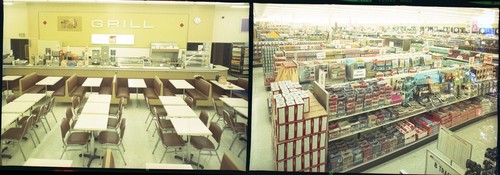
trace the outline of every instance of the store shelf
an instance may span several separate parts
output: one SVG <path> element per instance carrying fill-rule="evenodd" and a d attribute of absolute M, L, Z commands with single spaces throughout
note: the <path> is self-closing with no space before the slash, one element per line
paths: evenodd
<path fill-rule="evenodd" d="M 373 163 L 389 156 L 393 156 L 393 154 L 394 154 L 405 149 L 411 148 L 411 147 L 415 145 L 428 143 L 437 138 L 437 133 L 436 133 L 431 136 L 427 136 L 421 139 L 415 141 L 402 147 L 388 153 L 380 156 L 374 159 L 361 163 L 341 172 L 342 173 L 350 172 L 357 169 L 362 167 L 371 163 Z M 465 121 L 449 128 L 451 130 L 459 129 L 460 128 L 467 123 L 472 122 L 474 122 L 484 117 L 488 116 L 492 114 L 497 113 L 497 111 L 491 111 L 491 112 L 481 115 L 483 116 L 476 117 L 470 120 Z M 363 170 L 358 171 L 358 169 L 357 172 L 359 172 Z"/>
<path fill-rule="evenodd" d="M 476 97 L 477 97 L 477 95 L 475 96 L 462 98 L 449 103 L 444 104 L 444 103 L 433 107 L 429 109 L 430 108 L 424 108 L 418 112 L 414 111 L 412 112 L 417 112 L 410 115 L 403 117 L 399 117 L 398 119 L 387 122 L 380 125 L 378 125 L 375 127 L 368 128 L 347 134 L 341 136 L 333 139 L 329 139 L 329 143 L 330 142 L 344 138 L 360 133 L 374 129 L 379 128 L 383 126 L 397 122 L 417 115 L 422 114 L 426 112 L 441 108 L 442 107 L 448 106 L 456 103 Z"/>
<path fill-rule="evenodd" d="M 358 112 L 344 116 L 337 118 L 329 119 L 329 122 L 335 121 L 347 118 L 361 114 L 362 114 L 373 111 L 382 109 L 393 106 L 399 105 L 402 103 L 395 103 L 397 104 L 392 104 L 376 108 L 368 110 Z"/>

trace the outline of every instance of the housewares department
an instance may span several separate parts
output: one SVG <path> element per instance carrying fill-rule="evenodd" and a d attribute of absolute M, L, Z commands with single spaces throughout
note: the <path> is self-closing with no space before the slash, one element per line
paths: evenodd
<path fill-rule="evenodd" d="M 499 8 L 468 8 L 444 7 L 336 5 L 264 4 L 255 3 L 254 8 L 253 68 L 252 135 L 250 162 L 250 170 L 265 170 L 295 172 L 365 173 L 400 174 L 495 174 L 498 124 L 497 112 L 498 38 Z"/>
<path fill-rule="evenodd" d="M 3 33 L 2 102 L 1 167 L 14 169 L 31 170 L 35 167 L 69 168 L 81 171 L 93 170 L 100 171 L 104 168 L 139 170 L 135 172 L 177 170 L 230 170 L 245 171 L 247 155 L 248 88 L 249 58 L 249 3 L 185 2 L 153 1 L 106 1 L 86 0 L 76 1 L 4 0 L 3 5 L 4 14 Z"/>

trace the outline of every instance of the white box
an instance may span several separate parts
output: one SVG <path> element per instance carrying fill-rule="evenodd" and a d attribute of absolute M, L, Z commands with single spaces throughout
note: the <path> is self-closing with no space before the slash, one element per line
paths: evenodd
<path fill-rule="evenodd" d="M 302 139 L 299 139 L 294 142 L 296 142 L 295 145 L 295 155 L 299 155 L 303 153 L 302 150 L 303 145 L 302 144 Z"/>
<path fill-rule="evenodd" d="M 304 152 L 309 152 L 310 150 L 310 138 L 309 137 L 305 137 L 303 141 L 304 148 Z"/>
<path fill-rule="evenodd" d="M 285 144 L 278 144 L 278 155 L 277 159 L 278 161 L 281 160 L 285 159 Z"/>
<path fill-rule="evenodd" d="M 297 125 L 297 138 L 301 138 L 303 135 L 304 130 L 303 125 L 304 122 L 298 122 Z"/>
<path fill-rule="evenodd" d="M 296 157 L 295 158 L 295 167 L 296 165 L 295 171 L 299 171 L 303 169 L 302 166 L 302 161 L 303 157 L 302 156 L 298 156 Z"/>
<path fill-rule="evenodd" d="M 325 132 L 321 134 L 320 141 L 320 146 L 318 147 L 326 147 L 326 136 L 327 132 Z"/>
<path fill-rule="evenodd" d="M 306 136 L 311 134 L 312 127 L 311 124 L 312 121 L 310 120 L 305 120 L 305 129 L 304 127 L 305 131 L 305 134 Z"/>
<path fill-rule="evenodd" d="M 295 162 L 293 159 L 289 159 L 285 162 L 287 162 L 287 168 L 286 168 L 288 172 L 294 171 L 294 170 L 293 166 Z"/>
<path fill-rule="evenodd" d="M 286 159 L 293 157 L 295 152 L 294 147 L 294 142 L 288 142 L 287 144 L 286 142 L 287 148 L 287 154 Z"/>
<path fill-rule="evenodd" d="M 288 116 L 287 123 L 296 121 L 295 116 L 295 107 L 296 109 L 295 101 L 291 100 L 292 101 L 287 100 L 286 102 L 288 111 Z"/>
<path fill-rule="evenodd" d="M 286 128 L 286 125 L 279 125 L 279 131 L 278 135 L 279 137 L 279 141 L 283 141 L 286 140 L 286 130 L 287 132 Z"/>
<path fill-rule="evenodd" d="M 286 120 L 285 111 L 286 103 L 282 102 L 277 102 L 276 107 L 276 115 L 278 119 L 278 124 L 283 124 L 286 122 L 285 118 Z"/>
<path fill-rule="evenodd" d="M 312 145 L 311 150 L 314 150 L 318 148 L 318 135 L 313 135 L 312 138 Z"/>
<path fill-rule="evenodd" d="M 296 120 L 300 120 L 299 121 L 303 120 L 304 108 L 304 102 L 303 100 L 299 98 L 295 98 L 295 101 L 297 109 L 297 113 L 296 113 L 297 115 Z"/>
<path fill-rule="evenodd" d="M 313 133 L 318 133 L 320 130 L 320 126 L 319 119 L 321 118 L 314 118 L 313 121 L 314 121 L 313 128 Z"/>
<path fill-rule="evenodd" d="M 287 124 L 287 128 L 288 132 L 287 140 L 294 139 L 295 137 L 295 128 L 296 130 L 295 125 L 294 123 L 290 123 L 292 124 Z"/>
<path fill-rule="evenodd" d="M 301 96 L 304 102 L 304 112 L 309 112 L 310 110 L 310 99 L 308 94 L 302 94 Z"/>
<path fill-rule="evenodd" d="M 310 164 L 311 160 L 310 153 L 306 153 L 305 155 L 304 153 L 304 168 L 308 168 L 312 165 Z"/>
<path fill-rule="evenodd" d="M 318 163 L 318 151 L 313 151 L 312 154 L 312 166 L 319 164 Z"/>
<path fill-rule="evenodd" d="M 328 129 L 327 128 L 328 122 L 328 118 L 326 117 L 322 117 L 321 120 L 321 131 L 327 131 Z"/>

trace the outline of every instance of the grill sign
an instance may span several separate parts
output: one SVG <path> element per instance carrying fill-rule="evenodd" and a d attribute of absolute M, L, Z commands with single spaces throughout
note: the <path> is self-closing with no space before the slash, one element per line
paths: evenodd
<path fill-rule="evenodd" d="M 134 29 L 138 29 L 142 28 L 147 29 L 151 29 L 155 27 L 147 24 L 146 20 L 144 20 L 143 19 L 142 24 L 139 22 L 131 20 L 129 21 L 125 20 L 119 21 L 121 20 L 106 20 L 108 21 L 102 20 L 92 20 L 91 22 L 91 26 L 94 28 L 101 28 L 105 27 L 110 28 L 126 28 L 128 27 Z"/>

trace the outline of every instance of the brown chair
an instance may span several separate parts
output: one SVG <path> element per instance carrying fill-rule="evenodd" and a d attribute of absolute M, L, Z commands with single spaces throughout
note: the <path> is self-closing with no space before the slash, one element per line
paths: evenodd
<path fill-rule="evenodd" d="M 17 96 L 13 95 L 10 95 L 6 97 L 6 102 L 7 104 L 15 100 L 16 98 L 17 100 Z"/>
<path fill-rule="evenodd" d="M 87 132 L 78 132 L 70 131 L 70 119 L 66 118 L 64 118 L 60 125 L 61 129 L 61 133 L 64 150 L 60 158 L 61 160 L 63 156 L 66 151 L 69 151 L 67 147 L 71 147 L 73 149 L 69 149 L 76 151 L 81 150 L 83 155 L 84 151 L 85 152 L 84 148 L 88 149 L 87 144 L 90 137 L 90 134 Z M 84 167 L 84 156 L 80 156 L 82 157 L 82 164 Z"/>
<path fill-rule="evenodd" d="M 223 111 L 221 106 L 219 106 L 216 104 L 214 99 L 212 97 L 211 101 L 212 99 L 212 103 L 214 107 L 215 113 L 214 111 L 214 115 L 213 115 L 211 120 L 209 121 L 212 121 L 215 117 L 215 115 L 217 115 L 217 119 L 218 118 L 216 122 L 218 122 L 222 116 L 223 115 L 222 112 Z"/>
<path fill-rule="evenodd" d="M 74 116 L 76 116 L 77 119 L 78 117 L 81 113 L 83 109 L 83 107 L 80 107 L 80 101 L 78 97 L 77 96 L 73 96 L 72 99 L 72 108 Z"/>
<path fill-rule="evenodd" d="M 48 109 L 50 101 L 45 105 L 42 105 L 44 106 L 40 109 L 41 111 L 41 115 L 40 115 L 38 120 L 41 122 L 42 119 L 44 119 L 48 126 L 48 127 L 50 131 L 51 129 L 50 125 L 46 117 L 49 112 Z M 43 125 L 43 122 L 42 123 Z"/>
<path fill-rule="evenodd" d="M 107 149 L 104 156 L 103 157 L 103 162 L 105 163 L 102 163 L 102 168 L 115 168 L 115 164 L 113 155 L 111 149 Z"/>
<path fill-rule="evenodd" d="M 171 132 L 175 131 L 175 127 L 174 129 L 172 122 L 168 119 L 162 119 L 159 113 L 158 112 L 158 107 L 154 107 L 153 110 L 155 111 L 153 111 L 156 117 L 156 123 L 158 124 L 162 131 L 171 131 Z M 156 129 L 159 129 L 156 126 L 155 131 L 152 136 L 153 138 L 156 132 Z"/>
<path fill-rule="evenodd" d="M 116 148 L 119 152 L 125 165 L 126 165 L 126 162 L 122 153 L 119 146 L 120 146 L 120 144 L 125 152 L 125 149 L 123 145 L 123 137 L 125 132 L 126 124 L 126 120 L 127 119 L 123 118 L 120 125 L 120 132 L 114 131 L 103 131 L 99 133 L 99 143 L 102 145 L 103 149 L 106 148 L 112 148 L 110 149 Z"/>
<path fill-rule="evenodd" d="M 117 107 L 114 107 L 110 108 L 109 113 L 110 116 L 118 116 L 118 111 L 123 110 L 124 108 L 124 102 L 125 98 L 123 97 L 120 98 L 120 99 Z"/>
<path fill-rule="evenodd" d="M 200 113 L 199 117 L 200 119 L 204 124 L 205 125 L 207 126 L 208 124 L 209 117 L 208 113 L 204 110 L 203 109 Z"/>
<path fill-rule="evenodd" d="M 232 147 L 237 138 L 239 138 L 242 136 L 246 135 L 246 130 L 247 126 L 245 123 L 237 122 L 234 121 L 235 116 L 230 115 L 228 111 L 224 110 L 223 113 L 224 120 L 228 126 L 229 126 L 235 135 L 235 136 L 229 148 L 230 151 Z"/>
<path fill-rule="evenodd" d="M 122 116 L 123 114 L 122 110 L 119 110 L 118 112 L 118 116 L 116 117 L 108 117 L 108 121 L 107 128 L 110 129 L 114 129 L 116 132 L 119 126 L 120 126 L 120 122 L 123 122 Z"/>
<path fill-rule="evenodd" d="M 1 140 L 4 141 L 9 142 L 13 144 L 18 144 L 21 151 L 23 157 L 25 161 L 27 160 L 21 145 L 20 144 L 22 139 L 28 132 L 28 131 L 32 125 L 32 123 L 35 118 L 33 117 L 29 117 L 26 122 L 22 123 L 21 127 L 10 128 L 1 135 Z M 33 139 L 30 134 L 30 137 L 35 147 L 36 147 L 36 145 Z"/>
<path fill-rule="evenodd" d="M 190 140 L 190 144 L 196 149 L 199 151 L 198 161 L 197 162 L 199 163 L 201 155 L 201 151 L 208 151 L 211 153 L 209 154 L 202 154 L 205 155 L 212 155 L 212 151 L 213 153 L 214 151 L 218 158 L 219 162 L 221 161 L 221 160 L 217 152 L 220 146 L 221 140 L 221 138 L 223 131 L 215 122 L 211 122 L 209 128 L 209 130 L 212 132 L 212 136 L 217 143 L 216 147 L 213 142 L 207 137 L 201 136 L 191 136 Z"/>
<path fill-rule="evenodd" d="M 50 101 L 48 103 L 47 109 L 47 113 L 50 112 L 51 112 L 52 115 L 56 122 L 57 124 L 57 119 L 55 115 L 54 116 L 53 108 L 55 104 L 55 97 L 51 97 Z"/>
<path fill-rule="evenodd" d="M 149 109 L 149 113 L 147 118 L 145 122 L 146 124 L 149 119 L 151 116 L 151 119 L 147 128 L 146 131 L 148 131 L 150 127 L 153 122 L 155 115 L 157 113 L 161 116 L 159 117 L 163 117 L 167 116 L 167 113 L 163 106 L 156 105 L 152 105 L 149 100 L 149 98 L 145 97 L 146 101 L 147 108 Z M 154 108 L 156 108 L 156 112 L 155 114 L 155 112 Z"/>
<path fill-rule="evenodd" d="M 194 99 L 193 98 L 189 96 L 185 96 L 184 99 L 185 103 L 191 108 L 194 108 Z"/>
<path fill-rule="evenodd" d="M 156 132 L 158 132 L 159 136 L 159 138 L 152 153 L 153 155 L 160 141 L 161 141 L 163 146 L 165 149 L 165 150 L 160 161 L 160 163 L 161 163 L 166 153 L 169 148 L 174 148 L 174 152 L 177 153 L 177 149 L 180 149 L 185 146 L 185 143 L 181 136 L 180 136 L 176 133 L 166 133 L 162 132 L 162 128 L 156 122 L 156 128 L 157 126 Z"/>
<path fill-rule="evenodd" d="M 236 158 L 229 152 L 225 152 L 222 158 L 221 164 L 220 166 L 220 170 L 230 170 L 243 171 L 243 168 L 239 167 L 235 162 Z"/>
<path fill-rule="evenodd" d="M 73 118 L 74 115 L 71 107 L 67 107 L 66 112 L 66 118 L 68 118 L 69 119 L 71 123 L 70 127 L 71 129 L 74 128 L 74 124 L 75 125 L 77 121 Z"/>

